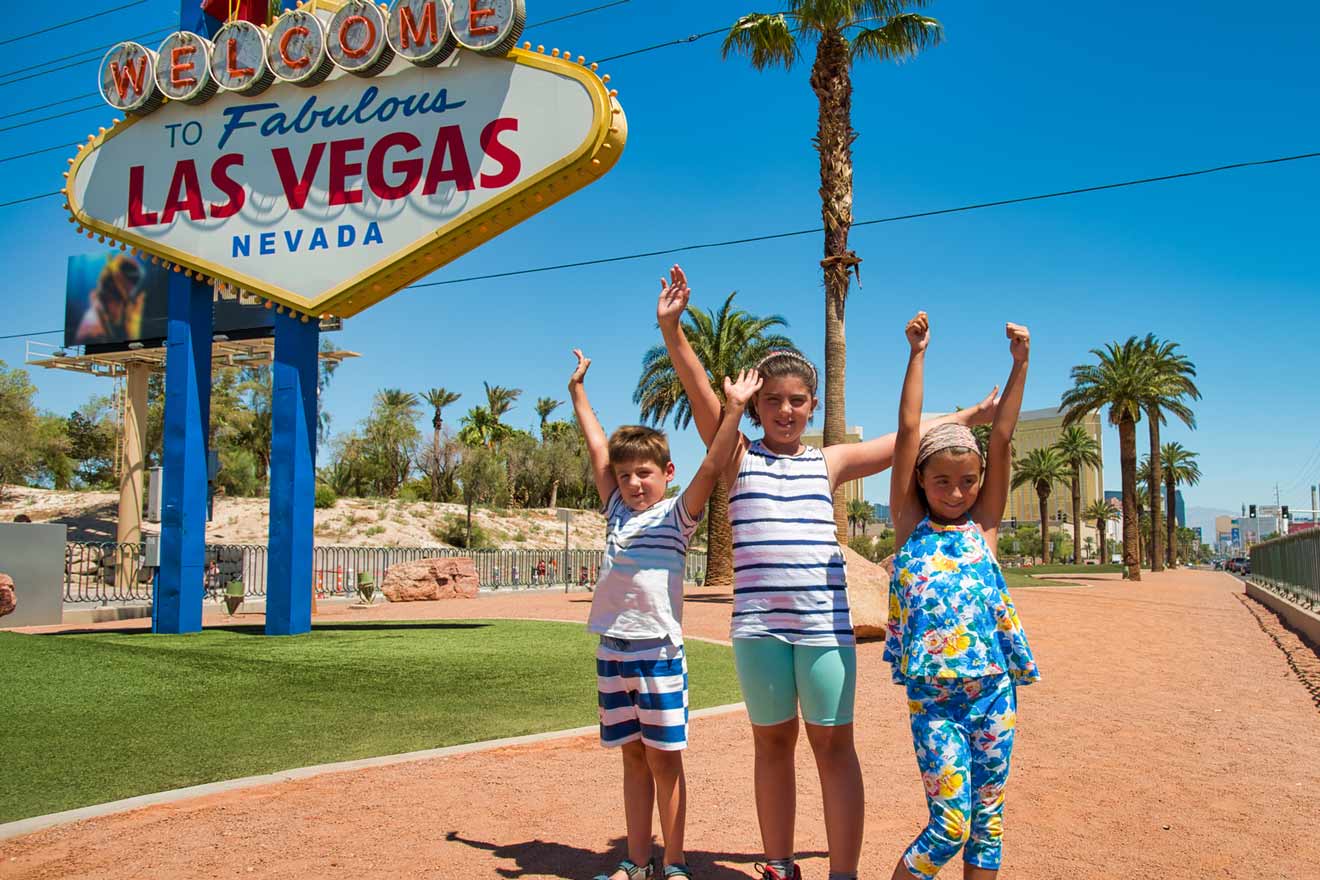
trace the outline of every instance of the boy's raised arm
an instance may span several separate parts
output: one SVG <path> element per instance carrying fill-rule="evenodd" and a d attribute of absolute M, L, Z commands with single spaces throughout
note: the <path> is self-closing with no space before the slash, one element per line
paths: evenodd
<path fill-rule="evenodd" d="M 573 349 L 578 362 L 568 384 L 571 401 L 589 453 L 593 475 L 602 504 L 608 504 L 617 484 L 609 459 L 608 442 L 606 435 L 589 403 L 584 383 L 585 375 L 591 363 L 590 359 L 585 357 L 580 349 Z"/>
<path fill-rule="evenodd" d="M 1029 357 L 1030 335 L 1028 328 L 1008 322 L 1005 327 L 1013 362 L 992 426 L 984 481 L 974 514 L 975 519 L 988 538 L 996 538 L 1006 504 L 1010 481 L 1012 437 L 1018 420 L 1023 397 Z"/>
<path fill-rule="evenodd" d="M 670 279 L 661 278 L 661 290 L 657 307 L 657 318 L 669 356 L 689 401 L 693 418 L 703 442 L 709 449 L 719 428 L 721 408 L 719 399 L 712 389 L 705 369 L 686 338 L 681 325 L 681 320 L 690 299 L 690 290 L 683 270 L 677 264 L 670 269 Z"/>
<path fill-rule="evenodd" d="M 761 387 L 762 381 L 757 370 L 743 370 L 735 383 L 729 377 L 724 378 L 725 404 L 724 412 L 717 431 L 704 458 L 683 494 L 683 504 L 688 514 L 694 519 L 700 518 L 718 479 L 727 471 L 737 449 L 740 436 L 739 425 L 748 402 Z"/>
<path fill-rule="evenodd" d="M 921 438 L 920 416 L 924 397 L 924 358 L 929 339 L 929 322 L 925 312 L 919 312 L 906 326 L 905 333 L 910 346 L 910 355 L 901 395 L 890 495 L 891 515 L 894 522 L 896 546 L 902 547 L 920 519 L 919 501 L 917 493 L 916 464 Z"/>

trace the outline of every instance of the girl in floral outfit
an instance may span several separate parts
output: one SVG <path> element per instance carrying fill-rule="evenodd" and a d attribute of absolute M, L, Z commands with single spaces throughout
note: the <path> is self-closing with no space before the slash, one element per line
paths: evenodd
<path fill-rule="evenodd" d="M 885 657 L 891 664 L 893 681 L 906 687 L 914 745 L 928 800 L 929 823 L 896 864 L 892 880 L 933 877 L 962 848 L 967 880 L 995 878 L 1001 862 L 1003 805 L 1016 724 L 1016 685 L 1036 682 L 1039 674 L 996 558 L 997 534 L 1006 502 L 1010 477 L 1010 445 L 1021 404 L 1029 351 L 1028 329 L 1007 323 L 1013 365 L 995 416 L 986 461 L 971 430 L 956 424 L 943 424 L 921 435 L 925 351 L 929 340 L 929 322 L 924 311 L 907 323 L 906 332 L 911 350 L 902 396 L 891 489 L 891 505 L 899 551 L 894 562 Z"/>

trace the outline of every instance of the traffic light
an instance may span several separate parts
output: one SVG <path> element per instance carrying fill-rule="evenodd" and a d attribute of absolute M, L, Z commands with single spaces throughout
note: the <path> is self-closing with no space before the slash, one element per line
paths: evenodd
<path fill-rule="evenodd" d="M 1016 516 L 1012 516 L 1014 517 L 1010 517 L 1009 522 L 1010 529 L 1015 530 L 1017 529 L 1017 520 Z"/>
<path fill-rule="evenodd" d="M 1254 503 L 1249 506 L 1249 518 L 1257 518 L 1257 507 Z"/>
<path fill-rule="evenodd" d="M 1283 519 L 1289 519 L 1290 517 L 1289 506 L 1283 505 L 1281 508 L 1281 514 Z"/>

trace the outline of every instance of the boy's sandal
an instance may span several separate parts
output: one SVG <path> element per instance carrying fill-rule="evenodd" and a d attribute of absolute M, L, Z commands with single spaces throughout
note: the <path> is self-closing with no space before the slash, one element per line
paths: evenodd
<path fill-rule="evenodd" d="M 677 863 L 665 865 L 663 869 L 663 878 L 681 878 L 681 880 L 691 880 L 692 876 L 690 869 L 686 864 Z"/>
<path fill-rule="evenodd" d="M 625 857 L 618 865 L 612 873 L 624 871 L 628 880 L 651 880 L 653 873 L 652 864 L 649 862 L 644 865 L 640 866 Z M 598 874 L 592 880 L 609 880 L 611 874 Z"/>

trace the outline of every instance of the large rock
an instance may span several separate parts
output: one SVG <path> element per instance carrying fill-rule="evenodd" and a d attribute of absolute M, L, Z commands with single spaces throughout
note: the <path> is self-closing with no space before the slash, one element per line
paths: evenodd
<path fill-rule="evenodd" d="M 425 559 L 394 564 L 389 568 L 381 585 L 381 591 L 390 602 L 422 601 L 457 598 L 474 598 L 477 594 L 479 579 L 472 559 L 464 557 L 426 558 Z"/>
<path fill-rule="evenodd" d="M 10 614 L 16 609 L 16 597 L 14 583 L 11 577 L 3 573 L 0 573 L 0 617 Z"/>
<path fill-rule="evenodd" d="M 885 560 L 891 567 L 887 569 L 883 564 L 873 563 L 846 546 L 842 549 L 847 562 L 849 600 L 855 633 L 858 638 L 881 638 L 885 636 L 888 617 L 888 599 L 892 565 L 892 556 Z"/>

